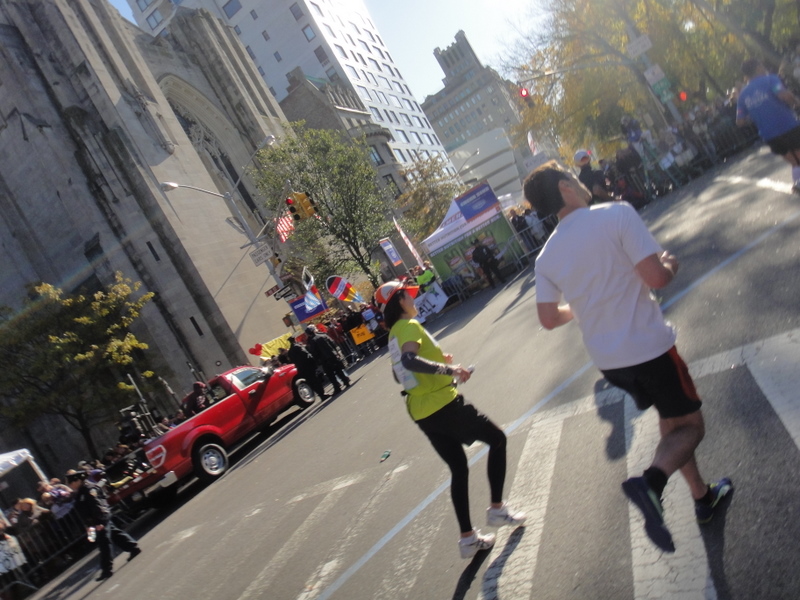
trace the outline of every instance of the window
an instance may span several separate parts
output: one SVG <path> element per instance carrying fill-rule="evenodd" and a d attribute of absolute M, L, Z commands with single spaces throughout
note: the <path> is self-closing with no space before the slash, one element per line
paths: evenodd
<path fill-rule="evenodd" d="M 388 105 L 389 103 L 386 96 L 383 92 L 379 91 L 375 91 L 374 93 L 382 104 Z"/>
<path fill-rule="evenodd" d="M 398 148 L 395 148 L 394 151 L 397 158 L 401 163 L 405 163 L 406 162 L 406 158 L 402 150 Z"/>
<path fill-rule="evenodd" d="M 377 61 L 371 58 L 367 58 L 370 64 L 374 70 L 379 72 L 382 70 L 381 69 Z"/>
<path fill-rule="evenodd" d="M 303 27 L 302 31 L 307 41 L 310 41 L 316 38 L 316 34 L 313 29 L 310 25 L 305 25 L 307 26 Z"/>
<path fill-rule="evenodd" d="M 395 74 L 393 70 L 388 64 L 384 63 L 383 66 L 383 67 L 390 76 L 394 76 L 394 74 Z"/>
<path fill-rule="evenodd" d="M 277 62 L 281 62 L 282 60 L 282 58 L 279 52 L 277 50 L 273 55 Z"/>
<path fill-rule="evenodd" d="M 260 66 L 258 66 L 257 69 L 260 75 L 265 76 L 265 72 L 264 69 Z"/>
<path fill-rule="evenodd" d="M 311 2 L 309 3 L 316 13 L 320 16 L 324 16 L 324 15 L 321 9 L 316 3 Z"/>
<path fill-rule="evenodd" d="M 357 86 L 357 89 L 359 94 L 364 100 L 371 101 L 371 98 L 369 92 L 365 87 L 361 86 Z"/>
<path fill-rule="evenodd" d="M 163 22 L 163 18 L 159 10 L 157 8 L 152 14 L 148 16 L 146 20 L 152 29 L 156 29 L 161 22 Z"/>
<path fill-rule="evenodd" d="M 329 79 L 332 82 L 336 82 L 340 80 L 339 74 L 338 73 L 335 67 L 332 67 L 327 70 L 326 71 L 326 75 Z"/>
<path fill-rule="evenodd" d="M 353 67 L 349 65 L 344 65 L 348 73 L 356 80 L 360 80 L 357 70 Z"/>
<path fill-rule="evenodd" d="M 395 123 L 399 123 L 399 121 L 396 115 L 393 111 L 387 110 L 385 110 L 385 112 L 389 121 Z"/>
<path fill-rule="evenodd" d="M 137 4 L 140 10 L 144 11 L 149 5 L 153 3 L 154 0 L 137 0 Z"/>
<path fill-rule="evenodd" d="M 400 117 L 403 123 L 408 126 L 412 126 L 412 124 L 411 120 L 408 115 L 404 113 L 400 113 Z"/>
<path fill-rule="evenodd" d="M 428 145 L 434 145 L 434 143 L 430 135 L 426 133 L 423 133 L 422 135 Z"/>
<path fill-rule="evenodd" d="M 403 142 L 408 143 L 409 143 L 409 139 L 405 132 L 400 129 L 395 130 L 397 131 L 398 135 Z"/>
<path fill-rule="evenodd" d="M 413 104 L 408 99 L 404 98 L 402 99 L 403 103 L 407 109 L 413 111 L 414 109 Z"/>
<path fill-rule="evenodd" d="M 231 0 L 223 5 L 222 9 L 226 16 L 229 18 L 233 17 L 242 7 L 241 6 L 240 0 Z"/>
<path fill-rule="evenodd" d="M 412 131 L 410 133 L 412 138 L 414 142 L 421 146 L 422 142 L 422 141 L 420 137 L 416 132 Z"/>
<path fill-rule="evenodd" d="M 402 108 L 402 105 L 399 98 L 397 96 L 393 95 L 389 95 L 391 102 L 394 106 L 398 108 Z"/>
<path fill-rule="evenodd" d="M 367 30 L 365 30 L 366 35 L 368 36 L 370 40 L 374 42 L 375 40 L 375 38 L 371 32 Z"/>
<path fill-rule="evenodd" d="M 204 335 L 203 331 L 193 316 L 190 317 L 190 322 L 191 322 L 198 335 L 202 337 Z"/>
<path fill-rule="evenodd" d="M 421 120 L 418 116 L 413 116 L 414 123 L 415 123 L 417 127 L 422 128 L 424 128 L 423 124 Z"/>
<path fill-rule="evenodd" d="M 403 86 L 398 82 L 393 80 L 392 84 L 393 88 L 400 93 L 404 93 L 404 91 Z"/>
<path fill-rule="evenodd" d="M 290 6 L 290 11 L 296 20 L 298 20 L 304 16 L 304 14 L 302 10 L 297 3 L 295 3 Z"/>
<path fill-rule="evenodd" d="M 375 107 L 370 107 L 370 110 L 373 115 L 373 116 L 377 121 L 382 122 L 384 120 L 381 114 L 380 110 Z"/>
<path fill-rule="evenodd" d="M 384 59 L 385 57 L 384 53 L 376 46 L 372 46 L 375 51 L 380 57 L 380 58 Z"/>
<path fill-rule="evenodd" d="M 154 247 L 151 242 L 147 241 L 146 244 L 147 246 L 151 252 L 154 258 L 157 262 L 161 260 L 159 255 L 155 248 Z"/>
<path fill-rule="evenodd" d="M 255 20 L 259 17 L 258 16 L 255 10 L 251 10 L 250 13 L 251 16 L 253 20 Z"/>
<path fill-rule="evenodd" d="M 237 25 L 238 26 L 234 26 L 234 30 L 237 35 L 241 35 L 241 30 L 239 26 Z"/>
<path fill-rule="evenodd" d="M 329 62 L 328 56 L 325 50 L 321 45 L 314 50 L 315 54 L 320 63 L 324 66 Z"/>
<path fill-rule="evenodd" d="M 335 49 L 342 59 L 343 58 L 347 59 L 348 57 L 347 53 L 344 49 L 344 48 L 339 45 L 334 45 Z"/>
<path fill-rule="evenodd" d="M 356 24 L 352 22 L 349 22 L 349 24 L 353 30 L 356 34 L 360 34 L 360 31 Z"/>
<path fill-rule="evenodd" d="M 362 49 L 366 51 L 371 53 L 370 47 L 363 41 L 362 40 L 358 40 L 359 45 L 363 48 Z"/>
<path fill-rule="evenodd" d="M 375 146 L 369 145 L 369 154 L 371 162 L 376 166 L 379 166 L 385 164 L 385 162 L 381 156 L 378 150 Z"/>
<path fill-rule="evenodd" d="M 382 76 L 378 76 L 378 79 L 383 87 L 387 89 L 391 90 L 392 88 L 387 78 Z"/>
<path fill-rule="evenodd" d="M 363 74 L 364 72 L 367 78 L 373 85 L 377 87 L 378 83 L 374 75 L 370 72 L 365 72 L 363 69 L 362 72 Z"/>
<path fill-rule="evenodd" d="M 262 34 L 262 36 L 266 42 L 270 40 L 270 37 L 267 31 L 263 29 Z"/>
<path fill-rule="evenodd" d="M 270 86 L 269 89 L 269 90 L 273 97 L 277 95 L 275 90 L 274 87 Z"/>
<path fill-rule="evenodd" d="M 330 36 L 331 37 L 335 39 L 336 37 L 335 33 L 332 28 L 328 25 L 327 24 L 323 24 L 327 31 Z"/>
<path fill-rule="evenodd" d="M 395 198 L 399 197 L 401 195 L 401 191 L 398 186 L 391 174 L 383 175 L 383 179 L 388 190 L 393 194 Z"/>

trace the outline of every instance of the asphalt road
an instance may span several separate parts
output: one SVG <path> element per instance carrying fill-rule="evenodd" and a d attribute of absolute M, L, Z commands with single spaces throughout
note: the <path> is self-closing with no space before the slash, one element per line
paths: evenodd
<path fill-rule="evenodd" d="M 36 598 L 245 600 L 250 599 L 370 599 L 485 598 L 519 599 L 738 598 L 800 598 L 800 476 L 800 378 L 796 373 L 800 344 L 800 199 L 790 194 L 789 168 L 762 148 L 721 167 L 641 212 L 660 242 L 682 261 L 678 276 L 662 294 L 665 311 L 678 328 L 678 347 L 691 369 L 703 400 L 708 434 L 697 452 L 701 470 L 708 479 L 731 476 L 736 490 L 709 526 L 697 526 L 684 482 L 673 476 L 665 493 L 666 519 L 678 546 L 675 555 L 662 555 L 645 539 L 640 518 L 626 503 L 618 484 L 647 466 L 658 438 L 652 413 L 640 414 L 591 367 L 574 324 L 549 333 L 540 327 L 535 313 L 533 270 L 527 269 L 497 292 L 483 291 L 428 325 L 457 361 L 478 366 L 462 393 L 508 431 L 507 498 L 530 515 L 526 528 L 499 531 L 496 547 L 468 562 L 459 558 L 446 469 L 407 415 L 384 354 L 354 370 L 355 386 L 331 401 L 285 415 L 279 424 L 251 445 L 219 483 L 183 496 L 182 502 L 150 525 L 140 540 L 144 553 L 130 564 L 118 556 L 115 576 L 101 585 L 92 581 L 97 562 L 87 561 L 39 592 Z M 476 526 L 482 526 L 488 497 L 483 446 L 470 447 L 472 513 Z"/>

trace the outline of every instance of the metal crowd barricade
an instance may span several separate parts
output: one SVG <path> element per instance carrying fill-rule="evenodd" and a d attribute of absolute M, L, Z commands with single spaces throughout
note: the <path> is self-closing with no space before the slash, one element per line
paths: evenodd
<path fill-rule="evenodd" d="M 70 511 L 60 519 L 50 518 L 42 520 L 22 530 L 12 527 L 7 528 L 8 539 L 0 543 L 0 592 L 4 592 L 16 585 L 34 589 L 64 570 L 68 566 L 92 548 L 86 540 L 86 527 L 75 511 Z"/>

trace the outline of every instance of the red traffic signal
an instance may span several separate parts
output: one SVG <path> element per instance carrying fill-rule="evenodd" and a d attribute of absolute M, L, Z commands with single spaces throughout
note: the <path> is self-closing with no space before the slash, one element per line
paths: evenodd
<path fill-rule="evenodd" d="M 285 201 L 289 211 L 292 215 L 294 220 L 298 222 L 301 218 L 301 215 L 300 215 L 294 199 L 288 196 Z"/>
<path fill-rule="evenodd" d="M 528 98 L 530 97 L 530 93 L 528 89 L 523 87 L 519 89 L 519 93 L 520 97 L 524 98 Z"/>
<path fill-rule="evenodd" d="M 684 91 L 682 90 L 678 92 L 677 96 L 680 101 L 683 102 L 687 101 L 688 97 L 688 94 Z"/>

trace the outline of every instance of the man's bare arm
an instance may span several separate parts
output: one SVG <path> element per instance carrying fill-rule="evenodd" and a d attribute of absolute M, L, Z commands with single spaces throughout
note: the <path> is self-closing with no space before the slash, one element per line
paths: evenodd
<path fill-rule="evenodd" d="M 678 270 L 679 265 L 676 257 L 665 251 L 661 255 L 653 254 L 645 258 L 635 265 L 635 270 L 644 283 L 652 289 L 659 289 L 664 287 L 671 282 Z"/>
<path fill-rule="evenodd" d="M 560 305 L 556 302 L 550 303 L 537 303 L 537 311 L 540 322 L 545 329 L 552 330 L 571 321 L 574 317 L 569 305 Z"/>

